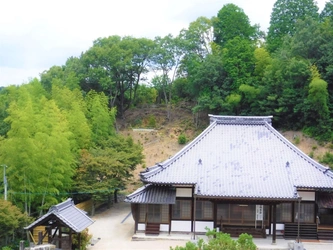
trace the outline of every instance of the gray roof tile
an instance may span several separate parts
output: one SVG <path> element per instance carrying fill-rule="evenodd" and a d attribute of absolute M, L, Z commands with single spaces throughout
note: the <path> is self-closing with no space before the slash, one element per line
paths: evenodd
<path fill-rule="evenodd" d="M 158 186 L 148 184 L 148 185 L 144 186 L 140 188 L 135 192 L 130 195 L 127 196 L 125 200 L 127 202 L 134 203 L 155 204 L 175 204 L 176 196 L 176 191 L 174 188 L 166 186 Z"/>
<path fill-rule="evenodd" d="M 173 157 L 141 173 L 141 178 L 145 183 L 168 184 L 196 184 L 197 195 L 208 196 L 259 198 L 293 199 L 297 198 L 296 188 L 333 189 L 333 173 L 327 168 L 316 162 L 298 149 L 271 126 L 271 117 L 243 117 L 211 116 L 211 125 L 195 139 Z"/>
<path fill-rule="evenodd" d="M 78 233 L 82 231 L 93 223 L 94 221 L 87 216 L 85 212 L 77 208 L 71 198 L 66 200 L 66 201 L 53 206 L 49 209 L 48 213 L 42 216 L 24 229 L 28 230 L 35 227 L 39 225 L 47 225 L 47 222 L 55 217 L 74 231 Z"/>

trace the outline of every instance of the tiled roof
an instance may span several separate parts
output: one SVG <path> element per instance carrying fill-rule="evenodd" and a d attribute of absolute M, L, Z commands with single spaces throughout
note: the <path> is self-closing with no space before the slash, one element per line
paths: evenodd
<path fill-rule="evenodd" d="M 71 199 L 67 199 L 66 201 L 53 206 L 49 209 L 48 213 L 44 215 L 28 226 L 24 228 L 28 230 L 37 226 L 42 225 L 47 225 L 49 220 L 56 218 L 61 221 L 65 225 L 66 225 L 74 231 L 78 233 L 82 231 L 93 223 L 94 221 L 87 216 L 85 212 L 77 208 L 74 203 Z"/>
<path fill-rule="evenodd" d="M 176 185 L 196 184 L 196 195 L 203 196 L 241 198 L 248 198 L 293 199 L 297 198 L 297 188 L 325 189 L 333 189 L 333 173 L 327 168 L 316 162 L 298 149 L 271 126 L 271 116 L 261 117 L 210 116 L 211 125 L 183 149 L 171 158 L 148 169 L 140 174 L 143 182 L 148 183 Z"/>
<path fill-rule="evenodd" d="M 130 195 L 127 196 L 125 200 L 127 202 L 134 203 L 155 204 L 175 204 L 176 196 L 176 190 L 173 188 L 166 186 L 157 186 L 149 184 L 139 189 L 135 192 Z"/>

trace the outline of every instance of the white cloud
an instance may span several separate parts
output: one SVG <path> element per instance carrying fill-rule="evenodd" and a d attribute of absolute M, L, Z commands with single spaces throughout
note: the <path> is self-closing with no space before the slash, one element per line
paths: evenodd
<path fill-rule="evenodd" d="M 61 65 L 65 63 L 67 58 L 71 56 L 79 56 L 81 52 L 89 49 L 95 39 L 112 35 L 154 38 L 156 36 L 163 36 L 169 33 L 176 35 L 183 28 L 187 28 L 189 23 L 200 16 L 212 17 L 222 8 L 224 4 L 232 2 L 242 8 L 249 17 L 252 24 L 259 23 L 264 31 L 268 28 L 270 16 L 274 2 L 274 0 L 189 0 L 123 0 L 119 1 L 101 0 L 90 1 L 68 0 L 49 1 L 41 0 L 12 0 L 10 1 L 2 1 L 0 20 L 0 86 L 5 86 L 9 84 L 19 84 L 25 81 L 30 77 L 38 77 L 39 73 L 55 65 Z M 318 4 L 322 10 L 325 0 L 319 0 Z"/>

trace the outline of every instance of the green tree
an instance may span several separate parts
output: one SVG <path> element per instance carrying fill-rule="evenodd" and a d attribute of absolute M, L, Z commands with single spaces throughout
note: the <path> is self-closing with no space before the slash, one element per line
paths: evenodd
<path fill-rule="evenodd" d="M 312 64 L 317 62 L 322 56 L 321 47 L 322 45 L 326 44 L 329 38 L 329 34 L 325 34 L 326 32 L 323 24 L 319 22 L 310 17 L 305 17 L 304 20 L 298 20 L 295 25 L 295 31 L 294 35 L 290 39 L 286 39 L 285 44 L 282 45 L 282 47 L 287 47 L 290 51 L 290 55 L 294 57 L 300 58 L 309 59 Z"/>
<path fill-rule="evenodd" d="M 63 67 L 59 66 L 53 66 L 48 70 L 43 71 L 40 75 L 42 87 L 43 86 L 47 92 L 51 93 L 52 87 L 52 81 L 55 79 L 57 79 L 62 82 L 64 78 L 64 72 Z"/>
<path fill-rule="evenodd" d="M 69 139 L 71 143 L 71 148 L 76 155 L 79 151 L 79 149 L 88 148 L 90 147 L 92 133 L 89 126 L 89 122 L 86 116 L 88 112 L 86 103 L 84 99 L 80 90 L 78 89 L 71 90 L 66 87 L 62 87 L 52 86 L 52 98 L 56 103 L 58 107 L 66 117 L 66 119 L 68 122 L 68 127 L 71 133 Z"/>
<path fill-rule="evenodd" d="M 13 87 L 8 87 L 0 90 L 0 136 L 5 136 L 8 131 L 9 131 L 10 127 L 8 123 L 4 122 L 5 118 L 8 116 L 7 109 L 9 105 L 10 99 L 9 94 L 10 96 L 9 89 Z"/>
<path fill-rule="evenodd" d="M 305 106 L 304 110 L 307 111 L 303 114 L 306 118 L 306 125 L 307 127 L 306 132 L 313 136 L 317 137 L 318 139 L 325 140 L 330 140 L 332 136 L 331 131 L 331 124 L 329 120 L 328 96 L 328 92 L 327 88 L 328 84 L 323 80 L 317 77 L 315 77 L 310 83 L 309 88 L 308 95 L 305 101 Z"/>
<path fill-rule="evenodd" d="M 239 91 L 242 97 L 241 100 L 240 107 L 241 115 L 252 115 L 263 114 L 262 106 L 260 102 L 262 101 L 263 97 L 264 88 L 261 86 L 252 86 L 247 84 L 243 84 L 239 87 Z"/>
<path fill-rule="evenodd" d="M 220 53 L 214 53 L 207 56 L 202 63 L 198 64 L 189 71 L 188 78 L 189 82 L 190 90 L 193 96 L 197 103 L 193 110 L 195 114 L 201 111 L 207 111 L 216 113 L 220 113 L 223 101 L 231 92 L 230 85 L 225 81 L 227 74 L 224 69 L 223 64 Z"/>
<path fill-rule="evenodd" d="M 248 16 L 244 13 L 243 9 L 240 8 L 234 4 L 225 4 L 222 8 L 218 13 L 216 18 L 213 19 L 214 35 L 214 41 L 219 45 L 223 47 L 225 46 L 227 42 L 237 37 L 244 40 L 255 40 L 257 36 L 257 26 L 251 26 Z"/>
<path fill-rule="evenodd" d="M 125 111 L 130 107 L 136 96 L 136 92 L 138 85 L 144 74 L 148 72 L 148 64 L 153 45 L 153 43 L 150 39 L 140 38 L 112 36 L 107 38 L 100 38 L 95 41 L 92 47 L 81 56 L 83 64 L 87 71 L 86 82 L 83 84 L 90 87 L 88 89 L 84 88 L 87 92 L 91 89 L 98 91 L 103 90 L 108 97 L 110 107 L 114 107 L 117 106 L 118 114 L 121 118 L 123 116 Z"/>
<path fill-rule="evenodd" d="M 82 151 L 81 157 L 78 169 L 76 173 L 74 186 L 76 191 L 87 194 L 93 201 L 93 205 L 92 214 L 94 214 L 95 206 L 98 201 L 105 201 L 110 199 L 110 195 L 116 191 L 114 190 L 120 190 L 124 188 L 127 182 L 132 176 L 133 171 L 136 167 L 136 165 L 142 163 L 143 158 L 141 145 L 135 144 L 131 138 L 125 138 L 118 136 L 113 136 L 100 142 L 100 146 Z"/>
<path fill-rule="evenodd" d="M 324 8 L 320 14 L 320 19 L 323 23 L 325 20 L 326 19 L 330 19 L 330 21 L 333 21 L 333 0 L 332 0 L 325 2 L 325 6 Z"/>
<path fill-rule="evenodd" d="M 304 100 L 307 95 L 307 91 L 309 84 L 309 80 L 311 76 L 311 72 L 309 62 L 306 60 L 301 60 L 294 58 L 289 58 L 284 50 L 279 52 L 281 53 L 272 60 L 272 64 L 267 67 L 263 81 L 266 83 L 264 91 L 265 100 L 261 103 L 264 107 L 264 113 L 274 115 L 276 126 L 291 129 L 300 129 L 304 124 L 304 118 L 302 110 L 304 105 Z"/>
<path fill-rule="evenodd" d="M 25 214 L 22 213 L 19 208 L 13 205 L 10 201 L 0 200 L 0 247 L 9 245 L 13 240 L 20 239 L 22 231 L 22 228 L 32 221 L 32 218 L 30 218 Z"/>
<path fill-rule="evenodd" d="M 73 56 L 68 58 L 64 66 L 65 86 L 69 88 L 71 90 L 78 88 L 83 90 L 87 92 L 86 90 L 88 86 L 85 86 L 85 80 L 87 75 L 86 72 L 86 68 L 85 68 L 81 59 Z"/>
<path fill-rule="evenodd" d="M 6 137 L 0 147 L 1 162 L 5 162 L 9 166 L 8 171 L 8 183 L 10 183 L 10 193 L 13 200 L 29 214 L 41 210 L 59 201 L 54 197 L 65 191 L 70 187 L 74 161 L 70 146 L 69 139 L 70 133 L 67 126 L 67 121 L 54 102 L 48 100 L 44 97 L 39 98 L 37 94 L 41 88 L 41 85 L 34 82 L 26 85 L 22 85 L 18 90 L 18 99 L 11 102 L 7 111 L 9 116 L 4 120 L 9 123 L 11 128 L 8 132 Z"/>
<path fill-rule="evenodd" d="M 80 80 L 78 76 L 79 72 L 80 74 L 78 67 L 74 68 L 75 67 L 70 67 L 74 62 L 74 58 L 69 58 L 66 63 L 70 66 L 63 65 L 65 66 L 53 66 L 48 70 L 43 71 L 40 75 L 41 81 L 41 83 L 45 90 L 49 93 L 51 93 L 53 85 L 55 85 L 59 87 L 63 87 L 65 86 L 71 90 L 80 88 Z"/>
<path fill-rule="evenodd" d="M 326 81 L 328 84 L 329 98 L 329 105 L 331 110 L 332 110 L 333 98 L 333 28 L 332 21 L 328 20 L 325 21 L 325 22 L 321 24 L 321 37 L 323 41 L 318 49 L 319 51 L 318 55 L 319 53 L 318 59 L 315 63 L 320 73 L 322 79 Z"/>
<path fill-rule="evenodd" d="M 230 91 L 235 92 L 233 91 L 238 91 L 239 86 L 248 82 L 253 73 L 255 67 L 255 63 L 254 52 L 255 48 L 252 43 L 247 40 L 243 39 L 239 37 L 235 37 L 227 42 L 222 50 L 222 57 L 224 70 L 227 72 L 227 78 L 226 80 L 229 84 Z"/>
<path fill-rule="evenodd" d="M 137 95 L 134 105 L 146 105 L 153 104 L 156 102 L 157 96 L 158 95 L 157 90 L 153 87 L 148 86 L 144 84 L 140 85 L 139 84 L 137 91 Z"/>
<path fill-rule="evenodd" d="M 271 15 L 270 24 L 267 36 L 267 47 L 268 51 L 273 52 L 277 50 L 281 45 L 283 43 L 283 39 L 286 35 L 293 36 L 295 32 L 295 25 L 298 20 L 303 20 L 307 17 L 310 17 L 317 21 L 319 17 L 318 11 L 318 7 L 313 0 L 277 0 L 274 5 Z"/>
<path fill-rule="evenodd" d="M 254 61 L 255 66 L 254 70 L 254 74 L 259 82 L 261 81 L 264 76 L 267 66 L 271 65 L 272 59 L 268 51 L 264 48 L 256 48 L 254 52 L 254 57 L 255 63 Z"/>
<path fill-rule="evenodd" d="M 196 55 L 202 59 L 207 55 L 211 53 L 211 45 L 214 39 L 213 28 L 212 30 L 213 25 L 212 20 L 205 17 L 198 17 L 195 21 L 190 23 L 188 29 L 184 29 L 180 31 L 179 37 L 183 40 L 183 44 L 187 53 L 183 56 L 185 60 L 189 53 L 191 56 Z"/>
<path fill-rule="evenodd" d="M 94 91 L 90 91 L 86 97 L 87 109 L 88 110 L 87 117 L 89 121 L 89 125 L 92 133 L 91 138 L 93 143 L 98 144 L 100 140 L 107 138 L 111 135 L 115 135 L 115 121 L 116 109 L 109 109 L 108 104 L 108 98 L 102 93 L 98 93 Z"/>
<path fill-rule="evenodd" d="M 178 69 L 179 69 L 181 61 L 183 57 L 183 45 L 182 40 L 178 37 L 174 37 L 170 34 L 164 37 L 156 37 L 154 41 L 155 43 L 155 48 L 151 59 L 152 61 L 152 69 L 157 77 L 155 81 L 157 81 L 163 92 L 164 101 L 167 106 L 167 117 L 170 121 L 171 117 L 171 109 L 172 91 L 172 87 L 173 83 L 176 78 Z"/>

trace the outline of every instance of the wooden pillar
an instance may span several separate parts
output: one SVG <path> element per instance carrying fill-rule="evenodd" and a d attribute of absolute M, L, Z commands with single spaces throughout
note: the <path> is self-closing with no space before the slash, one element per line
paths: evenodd
<path fill-rule="evenodd" d="M 42 231 L 38 231 L 38 241 L 37 245 L 41 245 L 43 240 L 43 236 Z"/>
<path fill-rule="evenodd" d="M 72 250 L 72 235 L 73 237 L 72 231 L 73 230 L 69 229 L 69 246 Z M 80 248 L 79 247 L 79 249 L 80 249 Z"/>
<path fill-rule="evenodd" d="M 20 247 L 19 248 L 20 250 L 24 250 L 25 246 L 24 248 L 24 241 L 21 240 L 20 243 Z"/>
<path fill-rule="evenodd" d="M 140 212 L 140 206 L 139 204 L 135 204 L 131 203 L 131 209 L 133 217 L 135 223 L 134 228 L 134 233 L 135 235 L 138 229 L 138 223 Z"/>
<path fill-rule="evenodd" d="M 172 204 L 169 204 L 169 236 L 171 234 L 171 230 L 172 218 Z"/>
<path fill-rule="evenodd" d="M 194 186 L 192 186 L 192 190 L 191 205 L 191 231 L 193 234 L 193 227 L 194 229 L 193 224 L 194 217 L 193 215 L 194 209 L 193 205 L 194 207 Z"/>
<path fill-rule="evenodd" d="M 278 205 L 274 204 L 273 207 L 273 233 L 272 240 L 272 244 L 276 244 L 276 206 Z"/>
<path fill-rule="evenodd" d="M 62 230 L 61 225 L 58 225 L 59 231 L 59 238 L 58 236 L 59 240 L 59 247 L 61 250 L 62 246 Z"/>
<path fill-rule="evenodd" d="M 26 237 L 29 242 L 33 241 L 34 243 L 34 240 L 31 236 L 33 232 L 33 230 L 27 230 L 26 233 Z"/>
<path fill-rule="evenodd" d="M 118 192 L 117 188 L 114 192 L 114 202 L 117 203 L 118 203 L 117 194 L 117 190 Z"/>
<path fill-rule="evenodd" d="M 268 214 L 269 218 L 269 235 L 272 235 L 271 224 L 272 226 L 272 205 L 269 205 L 269 216 Z"/>
<path fill-rule="evenodd" d="M 300 243 L 300 214 L 301 216 L 300 209 L 301 199 L 303 198 L 299 197 L 298 199 L 298 203 L 297 216 L 297 225 L 298 223 L 297 229 L 298 227 L 297 234 L 297 242 Z"/>
<path fill-rule="evenodd" d="M 296 202 L 293 202 L 292 205 L 292 221 L 294 224 L 295 220 L 295 210 Z"/>
<path fill-rule="evenodd" d="M 81 248 L 81 233 L 78 233 L 78 246 L 80 250 Z"/>
<path fill-rule="evenodd" d="M 50 244 L 52 240 L 52 227 L 50 226 L 47 227 L 47 231 L 48 243 Z"/>
<path fill-rule="evenodd" d="M 216 224 L 217 220 L 217 203 L 214 199 L 213 208 L 213 220 L 214 220 L 213 224 L 214 226 L 212 227 L 216 228 L 217 226 L 217 222 Z"/>
<path fill-rule="evenodd" d="M 194 206 L 193 213 L 193 240 L 197 239 L 196 238 L 196 230 L 195 226 L 196 222 L 196 198 L 194 195 L 194 201 L 193 208 Z"/>

